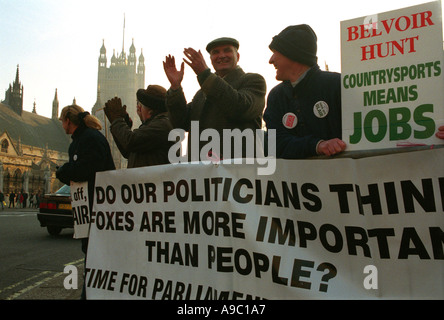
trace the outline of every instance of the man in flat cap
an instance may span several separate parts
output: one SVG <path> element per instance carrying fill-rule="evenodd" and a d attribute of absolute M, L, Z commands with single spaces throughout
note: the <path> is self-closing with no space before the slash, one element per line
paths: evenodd
<path fill-rule="evenodd" d="M 270 91 L 267 101 L 267 107 L 264 113 L 264 120 L 268 129 L 276 129 L 276 154 L 278 158 L 295 159 L 307 158 L 318 155 L 325 155 L 329 156 L 345 151 L 346 145 L 341 139 L 342 134 L 341 119 L 341 74 L 331 72 L 321 71 L 317 63 L 317 36 L 310 26 L 303 24 L 288 27 L 272 39 L 269 47 L 273 53 L 269 61 L 276 69 L 276 79 L 282 82 Z"/>
<path fill-rule="evenodd" d="M 142 123 L 138 129 L 131 130 L 132 122 L 126 111 L 126 105 L 122 106 L 121 98 L 116 97 L 106 102 L 104 110 L 107 117 L 111 124 L 110 129 L 116 144 L 122 154 L 128 161 L 128 168 L 167 164 L 169 163 L 168 156 L 168 152 L 173 143 L 168 140 L 169 131 L 173 129 L 168 117 L 168 115 L 165 105 L 166 89 L 158 85 L 150 85 L 145 89 L 139 89 L 137 92 L 137 113 Z"/>
<path fill-rule="evenodd" d="M 190 130 L 192 121 L 198 121 L 199 127 L 199 134 L 206 129 L 214 129 L 218 132 L 220 139 L 220 149 L 214 152 L 211 157 L 224 158 L 224 154 L 232 156 L 234 154 L 232 145 L 231 151 L 223 150 L 223 129 L 230 129 L 254 129 L 261 129 L 262 115 L 265 104 L 266 85 L 265 80 L 261 75 L 254 73 L 246 73 L 238 66 L 239 56 L 239 43 L 236 39 L 225 37 L 213 40 L 205 47 L 210 56 L 211 62 L 215 72 L 212 72 L 205 62 L 202 53 L 191 48 L 184 49 L 185 59 L 181 64 L 180 71 L 176 67 L 175 58 L 169 54 L 164 62 L 164 69 L 171 86 L 167 93 L 166 103 L 173 126 L 190 132 L 188 140 L 188 150 L 192 150 L 192 135 L 197 133 Z M 187 104 L 181 84 L 184 76 L 184 62 L 192 68 L 196 75 L 201 88 L 195 95 L 191 102 Z M 199 152 L 206 142 L 199 141 Z M 242 146 L 244 158 L 246 148 Z M 203 161 L 208 159 L 198 159 Z"/>

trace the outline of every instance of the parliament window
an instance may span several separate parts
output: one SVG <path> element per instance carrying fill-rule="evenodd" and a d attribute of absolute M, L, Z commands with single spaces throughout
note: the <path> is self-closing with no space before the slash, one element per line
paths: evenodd
<path fill-rule="evenodd" d="M 8 152 L 9 143 L 5 138 L 1 143 L 1 152 L 6 153 Z"/>

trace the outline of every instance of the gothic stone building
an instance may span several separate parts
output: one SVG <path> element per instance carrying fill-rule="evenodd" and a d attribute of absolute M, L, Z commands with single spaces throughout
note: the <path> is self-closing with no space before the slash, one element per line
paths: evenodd
<path fill-rule="evenodd" d="M 137 64 L 136 50 L 133 39 L 128 55 L 125 53 L 123 44 L 121 55 L 116 56 L 115 49 L 111 58 L 109 68 L 107 65 L 108 62 L 106 54 L 106 49 L 103 41 L 98 62 L 98 75 L 97 100 L 92 110 L 92 114 L 99 118 L 103 125 L 103 134 L 108 138 L 116 168 L 126 168 L 127 160 L 123 158 L 114 141 L 110 132 L 110 124 L 105 115 L 103 110 L 105 102 L 115 97 L 121 98 L 122 104 L 127 106 L 127 111 L 133 121 L 133 128 L 137 128 L 141 123 L 136 111 L 136 93 L 138 89 L 145 87 L 145 69 L 143 52 L 140 54 L 138 63 Z"/>
<path fill-rule="evenodd" d="M 53 104 L 52 119 L 41 116 L 36 113 L 35 104 L 32 112 L 23 111 L 23 87 L 19 80 L 19 67 L 17 67 L 16 79 L 5 93 L 5 100 L 0 103 L 0 190 L 7 195 L 11 192 L 44 193 L 56 191 L 62 184 L 55 176 L 56 167 L 68 161 L 68 149 L 70 142 L 70 138 L 65 132 L 58 118 L 59 103 L 56 90 Z"/>

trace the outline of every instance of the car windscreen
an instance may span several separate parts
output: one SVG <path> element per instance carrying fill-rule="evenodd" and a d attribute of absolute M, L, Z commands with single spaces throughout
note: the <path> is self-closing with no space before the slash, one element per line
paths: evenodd
<path fill-rule="evenodd" d="M 60 188 L 60 189 L 56 191 L 56 194 L 70 195 L 70 187 L 69 185 L 65 185 Z"/>

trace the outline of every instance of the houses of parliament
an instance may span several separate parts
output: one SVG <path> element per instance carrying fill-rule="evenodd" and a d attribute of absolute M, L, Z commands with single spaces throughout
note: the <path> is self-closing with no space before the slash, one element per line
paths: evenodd
<path fill-rule="evenodd" d="M 4 100 L 0 100 L 0 189 L 5 195 L 13 192 L 40 193 L 47 193 L 55 191 L 63 185 L 55 176 L 57 167 L 68 161 L 68 149 L 72 139 L 65 132 L 59 119 L 59 105 L 57 89 L 55 89 L 51 118 L 38 115 L 35 102 L 31 113 L 23 109 L 24 86 L 20 81 L 20 72 L 27 72 L 17 67 L 16 76 L 12 83 L 6 91 Z M 90 112 L 102 122 L 102 132 L 107 138 L 111 147 L 116 168 L 126 168 L 126 160 L 122 157 L 113 140 L 110 130 L 110 124 L 106 118 L 103 110 L 105 102 L 116 96 L 122 98 L 122 103 L 128 105 L 128 112 L 134 121 L 133 128 L 141 124 L 136 112 L 136 93 L 138 89 L 145 87 L 145 71 L 144 58 L 142 53 L 137 57 L 133 39 L 128 55 L 124 49 L 124 44 L 120 54 L 113 53 L 108 67 L 107 53 L 103 39 L 98 62 L 97 99 Z M 89 106 L 82 106 L 87 112 Z M 73 104 L 77 103 L 74 98 Z"/>

